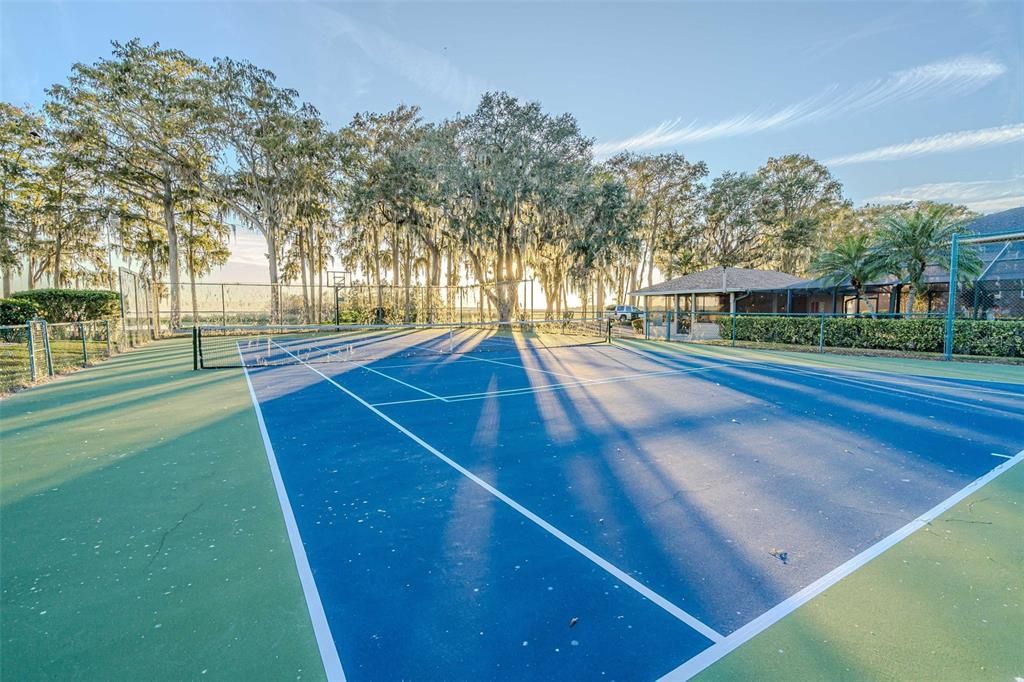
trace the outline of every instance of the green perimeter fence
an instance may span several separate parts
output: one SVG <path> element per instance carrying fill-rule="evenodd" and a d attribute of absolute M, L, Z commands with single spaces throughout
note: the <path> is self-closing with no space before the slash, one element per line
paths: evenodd
<path fill-rule="evenodd" d="M 499 320 L 499 311 L 496 303 L 488 293 L 495 294 L 499 287 L 503 290 L 510 320 L 533 321 L 601 315 L 591 306 L 545 305 L 544 293 L 533 278 L 509 282 L 443 286 L 412 285 L 400 286 L 357 283 L 305 286 L 294 284 L 239 283 L 183 283 L 179 285 L 179 301 L 178 332 L 196 325 L 395 324 L 461 324 Z M 155 314 L 157 333 L 172 331 L 170 286 L 166 283 L 157 283 L 155 302 L 149 307 Z M 123 297 L 129 304 L 147 301 L 129 293 Z"/>
<path fill-rule="evenodd" d="M 62 323 L 49 323 L 41 319 L 34 319 L 25 324 L 0 326 L 0 392 L 7 392 L 34 384 L 64 372 L 86 366 L 146 341 L 150 338 L 149 333 L 141 334 L 117 319 Z"/>
<path fill-rule="evenodd" d="M 806 313 L 735 313 L 712 311 L 687 311 L 677 315 L 672 311 L 654 311 L 645 317 L 636 333 L 647 339 L 782 349 L 829 351 L 840 349 L 929 354 L 941 359 L 947 346 L 947 317 L 946 313 L 902 315 L 862 315 Z M 952 321 L 951 355 L 964 358 L 993 359 L 1024 361 L 1024 318 L 977 319 L 956 316 Z"/>

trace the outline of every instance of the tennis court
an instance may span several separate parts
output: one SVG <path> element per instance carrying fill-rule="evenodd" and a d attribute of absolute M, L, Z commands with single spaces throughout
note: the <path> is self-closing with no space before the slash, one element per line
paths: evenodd
<path fill-rule="evenodd" d="M 802 366 L 602 337 L 600 330 L 560 329 L 561 335 L 424 328 L 393 330 L 209 330 L 198 348 L 204 366 L 244 365 L 324 664 L 330 678 L 509 678 L 566 676 L 608 679 L 648 679 L 691 676 L 865 563 L 1024 457 L 1024 388 L 1015 384 Z"/>

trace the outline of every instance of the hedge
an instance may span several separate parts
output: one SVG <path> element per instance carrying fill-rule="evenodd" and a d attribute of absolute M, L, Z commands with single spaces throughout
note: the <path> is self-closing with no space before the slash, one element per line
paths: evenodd
<path fill-rule="evenodd" d="M 34 301 L 15 298 L 0 298 L 0 325 L 23 325 L 29 320 L 38 316 L 39 311 L 37 306 Z"/>
<path fill-rule="evenodd" d="M 113 291 L 99 290 L 53 289 L 38 289 L 14 293 L 11 298 L 32 302 L 38 310 L 39 316 L 52 323 L 92 320 L 115 317 L 119 314 L 119 294 Z"/>
<path fill-rule="evenodd" d="M 824 325 L 824 346 L 834 347 L 894 350 L 924 352 L 942 352 L 944 348 L 945 320 L 940 318 L 917 319 L 897 318 L 856 318 L 826 317 Z M 955 320 L 954 325 L 954 354 L 1002 357 L 1024 357 L 1024 320 Z M 744 316 L 739 314 L 736 319 L 736 340 L 799 345 L 818 345 L 822 318 L 812 316 L 798 317 Z M 722 339 L 732 338 L 732 318 L 722 317 L 717 320 Z"/>

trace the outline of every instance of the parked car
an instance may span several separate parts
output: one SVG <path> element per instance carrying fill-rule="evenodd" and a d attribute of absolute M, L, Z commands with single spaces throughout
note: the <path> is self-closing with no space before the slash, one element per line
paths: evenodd
<path fill-rule="evenodd" d="M 606 307 L 606 317 L 609 319 L 615 319 L 621 322 L 630 321 L 636 319 L 640 319 L 644 317 L 644 311 L 632 305 L 617 305 Z"/>

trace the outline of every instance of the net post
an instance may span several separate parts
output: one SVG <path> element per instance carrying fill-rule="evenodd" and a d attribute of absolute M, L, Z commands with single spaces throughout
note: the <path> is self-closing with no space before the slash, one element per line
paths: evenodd
<path fill-rule="evenodd" d="M 192 332 L 193 360 L 193 370 L 196 371 L 199 369 L 199 327 L 194 324 Z"/>
<path fill-rule="evenodd" d="M 85 328 L 84 322 L 79 321 L 78 325 L 79 331 L 81 337 L 82 347 L 83 361 L 83 365 L 88 365 L 88 353 L 86 341 Z"/>
<path fill-rule="evenodd" d="M 737 333 L 736 329 L 737 323 L 737 317 L 734 305 L 731 311 L 731 322 L 730 326 L 731 342 L 731 347 L 735 347 L 736 343 L 736 337 Z"/>
<path fill-rule="evenodd" d="M 606 322 L 606 342 L 610 344 L 612 343 L 613 320 L 609 318 Z"/>
<path fill-rule="evenodd" d="M 45 320 L 41 320 L 41 325 L 43 332 L 43 340 L 48 376 L 52 377 L 54 373 L 51 350 L 50 346 L 48 325 Z"/>
<path fill-rule="evenodd" d="M 824 351 L 825 320 L 825 316 L 822 312 L 820 319 L 819 336 L 819 353 L 823 353 Z"/>
<path fill-rule="evenodd" d="M 944 360 L 952 360 L 953 347 L 954 323 L 956 303 L 958 268 L 959 234 L 955 233 L 952 237 L 949 273 L 949 294 L 945 324 L 944 345 Z"/>
<path fill-rule="evenodd" d="M 672 311 L 667 310 L 665 314 L 666 326 L 665 341 L 671 341 L 671 329 L 673 322 L 672 315 Z"/>
<path fill-rule="evenodd" d="M 30 381 L 34 383 L 36 381 L 38 369 L 36 365 L 35 352 L 33 334 L 33 324 L 31 320 L 26 323 L 27 337 L 27 343 L 29 362 Z"/>

